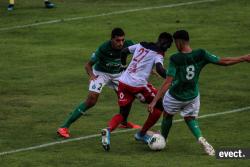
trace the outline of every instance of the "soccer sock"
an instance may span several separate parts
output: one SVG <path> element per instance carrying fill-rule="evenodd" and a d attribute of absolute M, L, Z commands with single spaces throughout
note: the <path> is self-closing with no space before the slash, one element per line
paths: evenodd
<path fill-rule="evenodd" d="M 77 119 L 81 117 L 84 112 L 88 109 L 85 103 L 81 103 L 70 115 L 66 120 L 65 122 L 61 127 L 65 128 L 69 128 L 71 124 L 77 120 Z"/>
<path fill-rule="evenodd" d="M 15 5 L 14 4 L 14 0 L 9 0 L 9 4 Z"/>
<path fill-rule="evenodd" d="M 189 118 L 185 118 L 185 121 L 187 125 L 197 140 L 202 136 L 201 131 L 199 127 L 198 122 L 196 119 L 192 118 L 191 119 Z"/>
<path fill-rule="evenodd" d="M 149 115 L 140 132 L 142 134 L 140 135 L 145 135 L 147 131 L 148 130 L 158 121 L 161 116 L 162 113 L 159 109 L 155 108 L 154 107 L 154 111 L 151 113 L 149 113 Z"/>
<path fill-rule="evenodd" d="M 164 115 L 161 125 L 161 133 L 165 139 L 167 139 L 170 129 L 172 125 L 173 115 Z"/>
<path fill-rule="evenodd" d="M 112 117 L 112 119 L 108 122 L 108 126 L 110 129 L 110 131 L 112 131 L 117 128 L 120 123 L 124 120 L 123 116 L 120 114 L 116 114 L 116 115 Z"/>

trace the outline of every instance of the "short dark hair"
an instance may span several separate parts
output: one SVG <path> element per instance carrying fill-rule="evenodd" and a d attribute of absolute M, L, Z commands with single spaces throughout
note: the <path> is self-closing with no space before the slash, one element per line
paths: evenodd
<path fill-rule="evenodd" d="M 189 35 L 187 31 L 185 30 L 179 30 L 175 32 L 173 36 L 174 39 L 179 39 L 187 41 L 189 41 Z"/>
<path fill-rule="evenodd" d="M 118 28 L 115 28 L 113 29 L 111 34 L 111 38 L 114 38 L 116 36 L 124 36 L 125 35 L 124 31 L 120 28 L 116 27 Z"/>
<path fill-rule="evenodd" d="M 168 40 L 172 41 L 172 35 L 171 34 L 166 32 L 162 32 L 159 36 L 158 38 L 158 42 L 160 40 Z"/>
<path fill-rule="evenodd" d="M 162 32 L 159 36 L 158 38 L 158 42 L 163 41 L 165 41 L 163 42 L 167 45 L 165 46 L 163 46 L 165 47 L 161 49 L 166 50 L 171 47 L 172 41 L 173 43 L 173 38 L 171 34 L 166 32 Z"/>

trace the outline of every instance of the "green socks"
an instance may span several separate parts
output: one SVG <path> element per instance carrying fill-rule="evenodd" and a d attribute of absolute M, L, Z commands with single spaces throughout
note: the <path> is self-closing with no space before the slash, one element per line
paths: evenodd
<path fill-rule="evenodd" d="M 65 122 L 61 127 L 64 128 L 69 128 L 69 126 L 79 118 L 82 116 L 83 112 L 84 112 L 88 109 L 86 105 L 84 104 L 86 103 L 82 103 L 72 112 L 74 113 L 70 113 L 70 115 Z"/>
<path fill-rule="evenodd" d="M 161 124 L 161 133 L 165 139 L 167 139 L 170 129 L 172 125 L 172 122 L 173 116 L 167 115 L 169 116 L 164 116 Z"/>
<path fill-rule="evenodd" d="M 188 119 L 190 120 L 185 120 L 186 123 L 189 128 L 197 140 L 202 136 L 201 131 L 198 125 L 198 121 L 195 119 Z"/>

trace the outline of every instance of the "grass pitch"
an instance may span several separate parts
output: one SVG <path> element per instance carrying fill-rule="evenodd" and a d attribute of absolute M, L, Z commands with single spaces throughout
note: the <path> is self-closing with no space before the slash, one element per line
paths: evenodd
<path fill-rule="evenodd" d="M 186 3 L 186 0 L 156 0 L 152 1 L 140 0 L 117 1 L 113 0 L 54 0 L 57 6 L 55 9 L 48 10 L 43 7 L 43 1 L 21 0 L 16 2 L 15 11 L 7 12 L 7 2 L 0 1 L 0 153 L 4 152 L 62 140 L 56 136 L 56 130 L 74 108 L 86 97 L 88 88 L 88 77 L 84 71 L 83 66 L 97 46 L 109 38 L 111 29 L 118 26 L 124 28 L 127 38 L 137 42 L 144 41 L 154 41 L 159 33 L 163 31 L 173 32 L 178 29 L 186 29 L 190 32 L 192 48 L 204 48 L 219 56 L 235 56 L 250 53 L 249 35 L 250 2 L 246 0 L 221 0 L 176 7 L 141 10 L 134 12 L 115 13 L 119 11 L 182 3 Z M 109 153 L 103 151 L 98 137 L 27 151 L 0 156 L 1 167 L 30 167 L 36 166 L 47 167 L 64 166 L 71 167 L 90 166 L 137 167 L 186 166 L 190 167 L 211 166 L 225 167 L 232 166 L 249 166 L 249 160 L 219 160 L 205 155 L 183 122 L 174 123 L 170 133 L 167 148 L 159 152 L 151 152 L 146 145 L 134 141 L 133 137 L 134 131 L 112 135 L 111 148 Z M 220 67 L 209 64 L 203 71 L 200 78 L 201 108 L 200 115 L 222 112 L 249 106 L 250 102 L 250 74 L 250 64 L 245 63 L 229 67 Z M 204 135 L 215 148 L 250 148 L 250 138 L 249 127 L 250 123 L 249 110 L 242 112 L 200 119 L 200 125 Z M 71 126 L 72 137 L 75 138 L 99 133 L 101 128 L 105 127 L 107 122 L 118 110 L 115 93 L 105 87 L 97 105 L 78 121 Z M 130 120 L 137 123 L 142 124 L 147 117 L 146 106 L 136 102 L 131 112 Z M 150 81 L 157 87 L 161 86 L 162 80 L 152 76 Z M 177 51 L 174 46 L 169 51 L 165 59 L 165 65 L 168 65 L 168 56 Z M 24 25 L 33 25 L 31 27 L 20 28 Z M 41 25 L 34 25 L 42 22 L 49 22 Z M 155 126 L 153 130 L 159 130 L 159 126 Z M 71 19 L 82 17 L 79 21 Z M 58 20 L 53 23 L 48 23 L 52 20 Z"/>

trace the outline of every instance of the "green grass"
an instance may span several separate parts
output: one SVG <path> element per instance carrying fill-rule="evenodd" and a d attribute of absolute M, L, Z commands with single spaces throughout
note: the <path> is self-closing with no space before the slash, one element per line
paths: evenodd
<path fill-rule="evenodd" d="M 236 56 L 249 53 L 250 19 L 250 2 L 246 0 L 232 1 L 221 0 L 214 2 L 178 7 L 149 10 L 77 20 L 17 29 L 0 31 L 0 152 L 13 150 L 62 140 L 56 136 L 55 131 L 73 109 L 86 97 L 88 88 L 88 77 L 84 71 L 83 66 L 97 46 L 109 38 L 112 27 L 120 26 L 125 29 L 127 38 L 132 39 L 137 42 L 144 40 L 153 42 L 161 31 L 173 32 L 178 29 L 184 28 L 190 32 L 192 48 L 205 48 L 218 56 Z M 196 142 L 184 123 L 175 123 L 170 133 L 169 142 L 166 149 L 160 152 L 152 152 L 145 145 L 135 142 L 133 138 L 134 132 L 120 133 L 112 135 L 112 147 L 109 153 L 102 151 L 99 137 L 44 148 L 35 150 L 0 156 L 1 167 L 29 167 L 38 166 L 45 167 L 65 166 L 69 167 L 92 166 L 112 166 L 116 167 L 153 166 L 191 166 L 217 166 L 221 167 L 236 166 L 249 166 L 249 160 L 220 160 L 204 155 L 202 150 Z M 0 29 L 19 25 L 23 25 L 52 20 L 95 15 L 122 10 L 154 6 L 158 6 L 188 1 L 180 0 L 156 0 L 152 1 L 140 0 L 117 1 L 113 0 L 54 0 L 58 8 L 50 10 L 43 9 L 43 1 L 21 0 L 16 3 L 15 10 L 11 12 L 6 11 L 7 2 L 0 1 Z M 226 111 L 248 106 L 250 102 L 250 74 L 250 64 L 246 63 L 228 67 L 221 67 L 209 65 L 203 71 L 200 78 L 201 106 L 200 115 Z M 204 136 L 217 148 L 236 147 L 250 148 L 250 137 L 249 130 L 250 120 L 249 111 L 202 119 L 200 123 Z M 100 129 L 106 126 L 107 121 L 118 111 L 116 97 L 112 90 L 105 87 L 97 105 L 71 127 L 72 138 L 99 133 Z M 130 120 L 142 124 L 147 117 L 146 106 L 136 102 L 131 112 Z M 158 88 L 161 84 L 162 80 L 153 76 L 150 81 Z M 173 46 L 167 55 L 165 63 L 167 66 L 168 56 L 177 51 Z M 159 130 L 159 126 L 155 126 L 154 130 Z"/>

